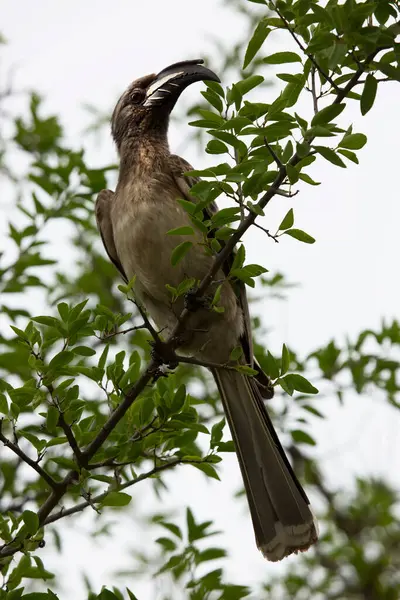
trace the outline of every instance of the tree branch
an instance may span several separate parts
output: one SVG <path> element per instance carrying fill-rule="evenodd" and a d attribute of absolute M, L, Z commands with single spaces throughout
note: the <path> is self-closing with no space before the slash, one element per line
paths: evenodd
<path fill-rule="evenodd" d="M 2 420 L 0 420 L 0 441 L 22 460 L 38 473 L 41 478 L 53 489 L 57 489 L 59 484 L 35 461 L 30 458 L 20 447 L 9 440 L 2 432 Z"/>
<path fill-rule="evenodd" d="M 308 53 L 306 48 L 298 38 L 289 23 L 284 17 L 280 11 L 276 6 L 274 2 L 270 1 L 270 4 L 279 17 L 282 21 L 284 23 L 285 27 L 301 50 L 309 59 L 314 66 L 318 71 L 330 84 L 338 93 L 340 89 L 337 85 L 327 73 L 319 65 L 314 58 L 312 54 Z"/>
<path fill-rule="evenodd" d="M 142 481 L 151 477 L 156 474 L 182 464 L 195 464 L 196 462 L 201 463 L 207 462 L 206 460 L 192 461 L 181 459 L 177 459 L 155 467 L 149 471 L 140 475 L 134 479 L 128 481 L 121 485 L 113 491 L 122 491 Z M 101 503 L 110 492 L 109 490 L 96 496 L 88 500 L 68 509 L 62 509 L 53 515 L 46 518 L 42 524 L 45 525 L 52 523 L 64 517 L 80 512 L 89 506 L 97 503 Z"/>

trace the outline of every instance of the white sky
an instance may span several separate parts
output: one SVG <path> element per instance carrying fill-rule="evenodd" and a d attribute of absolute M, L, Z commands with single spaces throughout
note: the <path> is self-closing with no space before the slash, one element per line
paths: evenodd
<path fill-rule="evenodd" d="M 271 332 L 267 339 L 273 351 L 278 351 L 283 341 L 303 355 L 334 337 L 342 344 L 347 333 L 352 337 L 364 328 L 379 328 L 382 317 L 399 317 L 400 287 L 396 274 L 399 254 L 399 226 L 400 208 L 396 183 L 400 122 L 398 118 L 399 85 L 383 84 L 373 110 L 363 119 L 353 103 L 340 119 L 344 127 L 354 122 L 354 130 L 368 134 L 368 144 L 359 154 L 360 166 L 351 164 L 345 171 L 319 159 L 310 171 L 311 176 L 323 184 L 317 188 L 301 184 L 299 193 L 292 201 L 277 197 L 268 209 L 264 225 L 274 230 L 290 207 L 294 207 L 296 226 L 307 231 L 318 240 L 312 247 L 285 237 L 278 246 L 256 230 L 246 237 L 248 260 L 285 273 L 289 280 L 301 283 L 291 294 L 287 302 L 258 304 L 257 308 Z M 60 114 L 70 140 L 79 135 L 87 123 L 87 116 L 80 106 L 87 102 L 108 110 L 133 78 L 161 69 L 178 60 L 200 57 L 211 48 L 209 40 L 214 36 L 222 37 L 228 45 L 244 27 L 239 18 L 212 0 L 197 3 L 179 0 L 145 2 L 122 0 L 107 1 L 49 0 L 3 0 L 1 30 L 10 43 L 2 49 L 1 78 L 10 67 L 15 67 L 15 87 L 39 90 L 46 98 L 46 111 Z M 335 486 L 350 485 L 354 474 L 384 474 L 398 484 L 399 440 L 400 417 L 380 398 L 354 397 L 343 410 L 333 401 L 328 404 L 330 420 L 314 423 L 312 433 L 319 443 L 316 453 L 323 457 L 326 472 Z M 199 519 L 215 517 L 217 527 L 225 530 L 232 557 L 226 564 L 230 575 L 240 583 L 256 581 L 276 572 L 279 567 L 266 564 L 256 550 L 249 521 L 243 517 L 244 508 L 231 500 L 231 491 L 239 486 L 239 476 L 234 460 L 226 459 L 222 483 L 209 485 L 195 469 L 185 468 L 170 476 L 170 506 L 193 506 Z M 109 575 L 115 568 L 129 568 L 129 548 L 146 539 L 146 532 L 139 530 L 136 521 L 116 514 L 118 538 L 89 541 L 87 534 L 87 519 L 81 518 L 65 524 L 62 533 L 65 543 L 65 554 L 61 566 L 59 556 L 54 554 L 50 540 L 42 555 L 64 573 L 62 597 L 82 595 L 82 584 L 79 573 L 85 570 L 97 591 L 102 583 L 121 585 Z M 115 153 L 109 137 L 101 146 L 92 148 L 87 158 L 95 164 L 115 160 Z M 153 505 L 150 487 L 140 484 L 131 505 L 148 511 Z M 121 583 L 128 586 L 141 598 L 159 598 L 150 586 L 128 578 Z M 175 151 L 188 131 L 183 123 L 171 131 L 171 147 Z M 208 159 L 188 147 L 184 156 L 198 167 L 203 167 Z M 287 48 L 288 39 L 272 40 L 271 52 Z M 195 98 L 201 88 L 199 84 L 186 93 L 186 99 Z M 269 88 L 263 101 L 267 101 L 276 95 L 276 88 Z M 231 84 L 221 73 L 223 85 Z M 16 100 L 16 108 L 23 107 L 22 100 Z M 303 101 L 304 112 L 310 110 Z"/>

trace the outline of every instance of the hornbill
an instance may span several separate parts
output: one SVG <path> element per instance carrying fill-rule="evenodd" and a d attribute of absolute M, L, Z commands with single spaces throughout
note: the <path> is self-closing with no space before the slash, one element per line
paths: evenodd
<path fill-rule="evenodd" d="M 182 295 L 173 303 L 166 285 L 176 287 L 187 277 L 202 280 L 209 270 L 214 258 L 205 250 L 203 236 L 198 230 L 190 239 L 195 242 L 177 266 L 171 266 L 171 254 L 175 246 L 189 238 L 177 235 L 165 235 L 172 229 L 193 224 L 178 199 L 196 202 L 189 189 L 198 179 L 183 174 L 193 169 L 184 159 L 170 153 L 167 136 L 170 113 L 183 90 L 191 83 L 199 81 L 221 81 L 212 71 L 202 66 L 203 60 L 191 60 L 173 64 L 157 74 L 148 75 L 133 82 L 120 98 L 112 115 L 111 130 L 120 158 L 119 177 L 115 193 L 109 190 L 100 191 L 96 204 L 97 223 L 107 254 L 127 282 L 135 277 L 134 293 L 159 328 L 167 334 L 172 332 L 184 307 Z M 295 475 L 281 445 L 262 399 L 273 396 L 273 388 L 268 378 L 253 360 L 249 312 L 244 285 L 227 279 L 232 259 L 220 269 L 207 291 L 213 295 L 222 280 L 219 304 L 224 310 L 219 313 L 200 303 L 191 314 L 180 342 L 179 350 L 199 360 L 222 364 L 228 361 L 232 350 L 240 345 L 243 350 L 243 361 L 255 368 L 259 374 L 252 378 L 238 371 L 218 368 L 213 370 L 238 457 L 255 532 L 257 546 L 268 560 L 277 561 L 299 550 L 305 551 L 318 539 L 317 527 L 306 495 Z M 212 212 L 217 208 L 212 206 L 205 209 Z"/>

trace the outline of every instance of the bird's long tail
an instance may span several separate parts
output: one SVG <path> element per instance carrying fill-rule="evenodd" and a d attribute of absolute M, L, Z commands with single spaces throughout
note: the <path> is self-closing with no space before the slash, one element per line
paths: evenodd
<path fill-rule="evenodd" d="M 235 446 L 243 478 L 253 523 L 257 545 L 265 557 L 271 561 L 277 561 L 295 552 L 307 550 L 318 538 L 317 523 L 310 509 L 308 498 L 295 475 L 280 443 L 255 382 L 244 374 L 230 370 L 217 369 L 213 373 L 217 383 Z"/>

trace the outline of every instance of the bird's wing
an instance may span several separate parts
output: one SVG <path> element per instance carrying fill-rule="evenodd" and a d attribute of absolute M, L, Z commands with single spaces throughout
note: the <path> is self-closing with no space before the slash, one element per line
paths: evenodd
<path fill-rule="evenodd" d="M 95 212 L 97 224 L 105 249 L 110 259 L 121 274 L 126 283 L 128 280 L 118 256 L 114 240 L 111 216 L 111 205 L 115 194 L 110 190 L 102 190 L 98 195 L 95 205 Z"/>
<path fill-rule="evenodd" d="M 250 316 L 245 284 L 238 279 L 235 283 L 235 292 L 243 314 L 244 324 L 244 331 L 240 340 L 243 350 L 246 363 L 258 371 L 256 379 L 262 389 L 260 391 L 265 398 L 269 398 L 273 396 L 273 389 L 269 377 L 262 370 L 254 358 Z M 170 160 L 170 168 L 176 184 L 184 199 L 192 202 L 196 201 L 195 197 L 190 194 L 190 188 L 201 180 L 198 177 L 184 176 L 183 173 L 193 170 L 193 167 L 184 159 L 176 155 L 171 155 Z M 227 276 L 233 263 L 235 253 L 233 251 L 224 263 L 223 269 Z M 209 218 L 218 211 L 217 205 L 213 202 L 204 210 L 206 218 Z M 221 240 L 218 241 L 223 244 Z"/>

